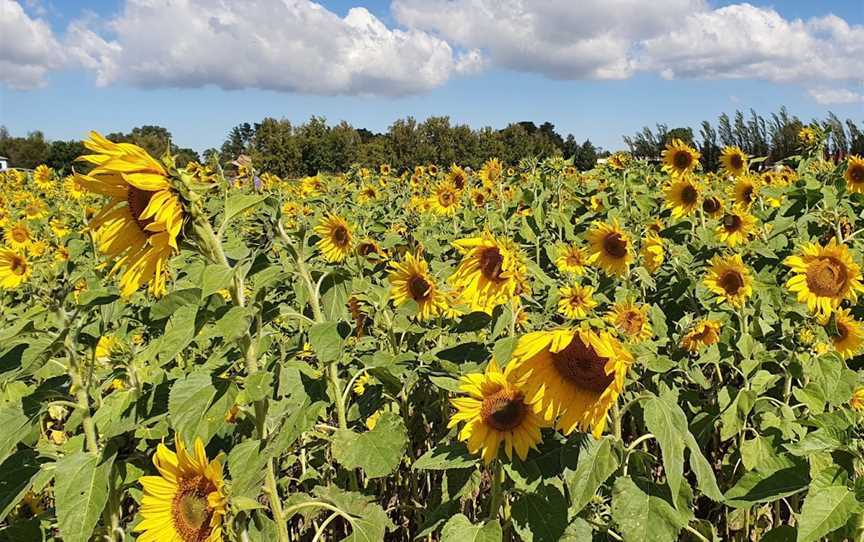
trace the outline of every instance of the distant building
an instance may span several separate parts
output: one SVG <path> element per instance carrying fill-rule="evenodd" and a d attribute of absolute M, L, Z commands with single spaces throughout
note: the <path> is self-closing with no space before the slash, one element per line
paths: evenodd
<path fill-rule="evenodd" d="M 8 158 L 1 156 L 0 157 L 0 171 L 4 171 L 8 169 Z"/>

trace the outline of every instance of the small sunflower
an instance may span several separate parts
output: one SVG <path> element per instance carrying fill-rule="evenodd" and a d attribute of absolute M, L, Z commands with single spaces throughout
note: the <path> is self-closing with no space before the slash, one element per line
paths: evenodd
<path fill-rule="evenodd" d="M 722 151 L 720 159 L 723 169 L 727 174 L 738 177 L 747 172 L 749 156 L 741 150 L 738 146 L 726 146 Z"/>
<path fill-rule="evenodd" d="M 631 300 L 625 300 L 614 304 L 606 316 L 606 321 L 614 326 L 620 335 L 624 337 L 628 342 L 640 342 L 649 339 L 654 334 L 648 316 L 648 305 L 635 303 Z"/>
<path fill-rule="evenodd" d="M 734 203 L 748 208 L 756 201 L 759 187 L 757 178 L 752 176 L 744 176 L 739 177 L 732 189 L 732 196 Z"/>
<path fill-rule="evenodd" d="M 673 176 L 679 176 L 693 172 L 698 165 L 701 154 L 690 146 L 679 139 L 673 139 L 662 152 L 662 157 L 663 163 L 662 170 Z"/>
<path fill-rule="evenodd" d="M 718 342 L 721 327 L 721 323 L 715 320 L 708 319 L 704 319 L 694 324 L 681 340 L 681 346 L 691 352 L 696 352 L 704 346 L 709 346 Z"/>
<path fill-rule="evenodd" d="M 753 280 L 749 270 L 744 264 L 740 253 L 732 256 L 725 257 L 715 256 L 711 261 L 711 265 L 703 282 L 711 292 L 717 294 L 724 301 L 733 306 L 741 306 L 753 293 Z"/>
<path fill-rule="evenodd" d="M 594 288 L 590 286 L 582 286 L 578 285 L 560 287 L 558 291 L 560 298 L 558 305 L 558 312 L 565 317 L 572 319 L 581 319 L 586 317 L 588 313 L 598 304 L 593 298 Z"/>
<path fill-rule="evenodd" d="M 784 262 L 794 274 L 786 283 L 786 287 L 797 296 L 797 301 L 807 304 L 809 310 L 822 316 L 828 316 L 845 299 L 856 301 L 858 292 L 864 291 L 864 285 L 862 285 L 860 267 L 854 262 L 847 246 L 836 243 L 836 238 L 832 238 L 829 244 L 823 247 L 816 243 L 809 243 L 803 246 L 798 254 L 787 257 Z"/>
<path fill-rule="evenodd" d="M 858 386 L 854 391 L 849 403 L 851 408 L 857 411 L 864 411 L 864 386 Z"/>
<path fill-rule="evenodd" d="M 702 209 L 705 214 L 711 217 L 717 217 L 721 215 L 723 211 L 724 206 L 722 200 L 715 196 L 708 196 L 703 199 L 702 205 Z"/>
<path fill-rule="evenodd" d="M 21 251 L 27 250 L 34 240 L 27 225 L 22 222 L 18 222 L 7 229 L 5 233 L 5 240 L 7 245 L 14 250 Z"/>
<path fill-rule="evenodd" d="M 584 249 L 576 244 L 568 244 L 559 247 L 555 264 L 558 269 L 563 273 L 570 273 L 577 276 L 583 275 L 588 264 L 587 260 L 588 258 Z"/>
<path fill-rule="evenodd" d="M 356 199 L 359 204 L 363 205 L 378 200 L 380 195 L 378 190 L 375 186 L 370 184 L 366 184 L 361 187 L 356 194 Z"/>
<path fill-rule="evenodd" d="M 68 226 L 66 222 L 61 219 L 52 219 L 50 222 L 50 227 L 55 236 L 61 238 L 67 235 L 70 231 Z"/>
<path fill-rule="evenodd" d="M 700 194 L 699 186 L 688 177 L 678 177 L 665 190 L 666 207 L 671 209 L 672 219 L 679 219 L 694 213 L 699 206 Z"/>
<path fill-rule="evenodd" d="M 175 453 L 160 443 L 153 457 L 153 463 L 159 472 L 159 476 L 143 476 L 138 479 L 144 489 L 140 512 L 142 521 L 134 527 L 134 532 L 143 532 L 138 542 L 222 542 L 222 523 L 227 510 L 227 498 L 225 494 L 221 463 L 219 459 L 208 461 L 201 438 L 195 440 L 194 454 L 187 451 L 181 439 L 177 439 Z"/>
<path fill-rule="evenodd" d="M 46 215 L 47 211 L 45 204 L 39 198 L 33 198 L 24 208 L 24 214 L 27 220 L 37 220 Z"/>
<path fill-rule="evenodd" d="M 525 266 L 521 252 L 516 244 L 508 239 L 499 239 L 487 232 L 479 237 L 462 239 L 454 242 L 454 246 L 464 255 L 457 269 L 448 280 L 453 287 L 460 290 L 462 299 L 474 310 L 489 312 L 496 306 L 504 303 L 518 296 L 525 287 Z"/>
<path fill-rule="evenodd" d="M 478 175 L 484 185 L 490 188 L 494 188 L 498 186 L 503 174 L 503 167 L 501 161 L 497 158 L 491 158 L 484 163 Z"/>
<path fill-rule="evenodd" d="M 435 214 L 446 216 L 453 216 L 460 205 L 460 193 L 454 185 L 448 180 L 443 180 L 436 185 L 430 197 L 431 208 Z"/>
<path fill-rule="evenodd" d="M 525 389 L 527 399 L 544 419 L 550 422 L 557 420 L 557 427 L 567 435 L 578 428 L 582 431 L 592 430 L 593 435 L 599 438 L 605 426 L 607 412 L 623 390 L 625 376 L 634 358 L 617 339 L 607 332 L 598 332 L 585 328 L 535 332 L 524 335 L 519 339 L 513 352 L 511 364 L 518 375 L 525 378 Z"/>
<path fill-rule="evenodd" d="M 851 315 L 849 309 L 838 309 L 834 314 L 837 334 L 831 337 L 835 350 L 844 360 L 853 357 L 859 353 L 864 342 L 864 324 Z"/>
<path fill-rule="evenodd" d="M 379 168 L 379 171 L 381 175 L 385 176 L 389 176 L 391 173 L 391 166 L 388 164 L 381 164 Z"/>
<path fill-rule="evenodd" d="M 618 276 L 623 276 L 628 272 L 630 264 L 634 258 L 632 243 L 629 235 L 620 226 L 617 220 L 613 219 L 612 223 L 596 222 L 586 236 L 589 246 L 589 263 L 596 264 L 608 274 Z"/>
<path fill-rule="evenodd" d="M 337 215 L 330 213 L 313 229 L 321 238 L 316 244 L 325 259 L 330 262 L 340 262 L 344 260 L 351 251 L 352 241 L 352 230 L 348 223 L 342 218 Z"/>
<path fill-rule="evenodd" d="M 751 234 L 754 230 L 756 226 L 756 218 L 752 215 L 742 206 L 735 206 L 726 212 L 716 228 L 715 233 L 719 241 L 730 247 L 734 247 L 748 242 Z"/>
<path fill-rule="evenodd" d="M 33 173 L 33 180 L 38 187 L 43 190 L 48 190 L 53 187 L 54 179 L 54 170 L 46 165 L 42 164 L 42 165 L 37 166 Z"/>
<path fill-rule="evenodd" d="M 9 249 L 0 249 L 0 288 L 7 289 L 13 289 L 18 287 L 29 279 L 32 269 L 28 263 L 25 256 Z"/>
<path fill-rule="evenodd" d="M 850 155 L 847 160 L 847 167 L 844 176 L 849 191 L 855 193 L 864 193 L 864 158 L 857 155 Z"/>
<path fill-rule="evenodd" d="M 480 454 L 486 464 L 496 458 L 502 443 L 508 459 L 512 459 L 513 451 L 522 460 L 526 459 L 530 449 L 535 449 L 541 440 L 541 428 L 546 426 L 543 420 L 526 401 L 526 395 L 523 390 L 524 379 L 518 379 L 512 369 L 512 364 L 502 372 L 492 359 L 483 374 L 476 373 L 463 376 L 460 390 L 468 395 L 450 400 L 456 410 L 448 424 L 448 429 L 466 421 L 458 435 L 459 440 L 465 441 L 471 454 Z"/>
<path fill-rule="evenodd" d="M 467 186 L 468 180 L 468 175 L 464 169 L 454 163 L 451 166 L 450 171 L 447 176 L 447 181 L 459 191 L 463 190 Z"/>
<path fill-rule="evenodd" d="M 484 186 L 483 188 L 475 188 L 471 190 L 470 195 L 470 199 L 473 205 L 478 208 L 484 208 L 491 198 L 487 190 Z"/>
<path fill-rule="evenodd" d="M 665 258 L 664 243 L 663 239 L 649 229 L 642 241 L 640 252 L 643 262 L 643 267 L 651 273 L 657 270 L 662 264 Z"/>
<path fill-rule="evenodd" d="M 397 306 L 412 300 L 418 305 L 417 316 L 418 320 L 427 320 L 438 316 L 447 305 L 445 295 L 438 289 L 433 277 L 430 275 L 427 262 L 421 257 L 407 253 L 403 262 L 392 264 L 393 268 L 389 278 L 391 289 L 391 297 Z"/>

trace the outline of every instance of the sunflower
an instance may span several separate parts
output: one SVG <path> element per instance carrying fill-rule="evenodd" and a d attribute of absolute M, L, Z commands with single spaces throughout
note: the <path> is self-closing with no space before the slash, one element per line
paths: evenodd
<path fill-rule="evenodd" d="M 50 227 L 55 236 L 59 238 L 66 236 L 70 232 L 69 228 L 67 224 L 64 220 L 60 219 L 52 219 L 50 222 Z"/>
<path fill-rule="evenodd" d="M 373 202 L 379 198 L 379 193 L 377 188 L 373 185 L 370 184 L 361 186 L 356 195 L 356 199 L 359 204 L 365 204 L 371 202 Z"/>
<path fill-rule="evenodd" d="M 686 177 L 679 177 L 674 180 L 665 190 L 666 207 L 671 209 L 671 214 L 673 219 L 679 219 L 695 212 L 699 205 L 700 194 L 698 185 Z"/>
<path fill-rule="evenodd" d="M 387 251 L 382 248 L 376 240 L 370 238 L 366 238 L 357 243 L 356 250 L 358 255 L 367 259 L 368 260 L 378 260 L 387 258 Z"/>
<path fill-rule="evenodd" d="M 704 213 L 711 217 L 715 217 L 719 216 L 722 212 L 724 207 L 722 200 L 715 196 L 704 197 L 702 204 L 702 209 Z"/>
<path fill-rule="evenodd" d="M 654 334 L 648 316 L 648 305 L 635 303 L 631 300 L 625 300 L 614 304 L 606 316 L 606 321 L 614 326 L 620 335 L 630 342 L 640 342 L 648 339 Z"/>
<path fill-rule="evenodd" d="M 541 440 L 541 428 L 546 426 L 543 420 L 526 401 L 526 395 L 523 389 L 524 379 L 517 379 L 510 364 L 502 373 L 496 362 L 492 359 L 483 374 L 477 373 L 465 375 L 461 380 L 460 390 L 468 395 L 450 400 L 456 410 L 448 424 L 448 429 L 466 421 L 458 435 L 459 440 L 465 441 L 471 454 L 480 454 L 486 464 L 496 458 L 503 441 L 505 453 L 510 460 L 514 450 L 519 458 L 524 461 L 530 449 L 535 449 Z"/>
<path fill-rule="evenodd" d="M 386 176 L 390 175 L 392 170 L 391 171 L 391 166 L 388 164 L 381 164 L 379 167 L 379 171 L 381 175 Z"/>
<path fill-rule="evenodd" d="M 558 312 L 565 317 L 572 319 L 578 319 L 585 318 L 590 311 L 598 304 L 593 298 L 594 288 L 590 286 L 582 286 L 578 285 L 560 287 L 558 291 L 560 298 L 558 305 Z"/>
<path fill-rule="evenodd" d="M 735 203 L 749 208 L 756 200 L 758 192 L 758 183 L 757 178 L 750 176 L 743 176 L 738 179 L 732 189 L 732 197 Z"/>
<path fill-rule="evenodd" d="M 14 289 L 26 282 L 32 273 L 32 269 L 29 265 L 25 256 L 9 249 L 0 249 L 0 288 L 7 289 Z"/>
<path fill-rule="evenodd" d="M 845 298 L 855 303 L 858 291 L 864 291 L 864 285 L 862 285 L 860 268 L 853 260 L 849 248 L 842 244 L 838 244 L 833 237 L 829 244 L 823 247 L 816 243 L 809 243 L 803 246 L 798 254 L 787 257 L 784 262 L 795 274 L 786 283 L 786 287 L 797 296 L 798 301 L 807 304 L 809 310 L 823 317 L 829 315 Z"/>
<path fill-rule="evenodd" d="M 446 216 L 453 216 L 460 204 L 459 197 L 460 193 L 454 185 L 448 180 L 443 180 L 436 185 L 430 197 L 431 208 L 435 214 Z"/>
<path fill-rule="evenodd" d="M 851 408 L 857 411 L 864 411 L 864 386 L 858 386 L 854 391 L 849 403 Z"/>
<path fill-rule="evenodd" d="M 853 317 L 850 313 L 849 309 L 839 309 L 834 313 L 837 334 L 831 337 L 835 350 L 843 359 L 847 359 L 856 355 L 864 344 L 864 324 Z"/>
<path fill-rule="evenodd" d="M 484 186 L 483 188 L 475 188 L 471 190 L 470 195 L 470 199 L 474 206 L 478 208 L 483 208 L 491 200 L 490 196 Z"/>
<path fill-rule="evenodd" d="M 587 259 L 587 254 L 583 248 L 575 244 L 559 245 L 557 257 L 555 261 L 556 267 L 563 273 L 570 273 L 577 276 L 583 275 L 588 264 Z"/>
<path fill-rule="evenodd" d="M 691 352 L 696 352 L 703 346 L 709 346 L 718 342 L 721 327 L 721 323 L 715 320 L 708 319 L 704 319 L 694 324 L 681 340 L 681 346 Z"/>
<path fill-rule="evenodd" d="M 501 179 L 503 172 L 503 167 L 501 161 L 497 158 L 491 158 L 484 163 L 478 175 L 483 183 L 488 188 L 492 188 L 496 187 Z"/>
<path fill-rule="evenodd" d="M 634 358 L 617 339 L 607 332 L 598 332 L 585 328 L 580 329 L 545 331 L 526 334 L 519 339 L 512 354 L 514 370 L 520 377 L 524 377 L 526 396 L 537 412 L 550 422 L 557 420 L 557 427 L 567 435 L 577 428 L 584 432 L 593 427 L 592 433 L 599 438 L 605 426 L 607 412 L 623 390 L 625 376 Z"/>
<path fill-rule="evenodd" d="M 466 186 L 468 182 L 468 175 L 464 169 L 454 163 L 451 166 L 450 171 L 447 176 L 447 181 L 458 190 L 463 190 Z"/>
<path fill-rule="evenodd" d="M 649 230 L 642 242 L 640 252 L 643 262 L 643 267 L 651 273 L 657 270 L 662 264 L 665 258 L 664 245 L 663 239 L 653 232 Z"/>
<path fill-rule="evenodd" d="M 160 296 L 167 292 L 166 284 L 169 257 L 179 248 L 177 240 L 184 220 L 183 210 L 179 197 L 171 187 L 165 169 L 143 149 L 133 144 L 111 142 L 93 131 L 83 145 L 95 153 L 78 158 L 96 165 L 87 175 L 75 174 L 76 182 L 88 191 L 109 197 L 110 201 L 89 220 L 89 227 L 100 251 L 115 261 L 111 274 L 125 267 L 120 280 L 121 296 L 128 298 L 144 284 L 149 284 L 149 292 L 155 296 Z"/>
<path fill-rule="evenodd" d="M 711 265 L 703 282 L 710 291 L 720 296 L 721 300 L 727 302 L 733 306 L 740 306 L 753 294 L 753 280 L 749 270 L 744 264 L 740 253 L 732 256 L 724 257 L 716 256 L 710 261 Z"/>
<path fill-rule="evenodd" d="M 724 214 L 717 227 L 715 233 L 719 241 L 730 247 L 734 247 L 747 242 L 756 225 L 756 218 L 749 213 L 743 206 L 735 206 Z"/>
<path fill-rule="evenodd" d="M 516 297 L 526 288 L 525 279 L 525 266 L 521 252 L 516 244 L 508 239 L 498 239 L 486 231 L 482 236 L 458 240 L 453 243 L 463 256 L 458 268 L 448 279 L 451 285 L 462 292 L 461 297 L 469 306 L 471 310 L 490 312 L 496 306 L 504 303 Z"/>
<path fill-rule="evenodd" d="M 32 176 L 33 180 L 38 187 L 43 190 L 48 190 L 53 186 L 54 178 L 54 170 L 46 165 L 43 164 L 36 167 Z"/>
<path fill-rule="evenodd" d="M 677 138 L 671 141 L 662 152 L 662 157 L 663 163 L 662 170 L 673 176 L 680 176 L 688 173 L 692 173 L 698 164 L 701 154 L 690 146 Z"/>
<path fill-rule="evenodd" d="M 843 177 L 846 181 L 848 190 L 855 193 L 864 193 L 864 158 L 857 155 L 850 155 L 847 160 L 847 167 Z"/>
<path fill-rule="evenodd" d="M 140 511 L 142 521 L 134 527 L 134 532 L 144 532 L 138 538 L 138 542 L 222 542 L 222 523 L 227 510 L 227 501 L 222 473 L 222 466 L 219 458 L 209 462 L 202 442 L 199 437 L 195 442 L 194 453 L 188 453 L 181 439 L 176 440 L 176 454 L 160 442 L 153 457 L 153 463 L 159 472 L 159 476 L 143 476 L 138 479 L 144 489 Z"/>
<path fill-rule="evenodd" d="M 392 264 L 393 270 L 389 277 L 391 288 L 391 297 L 398 306 L 413 300 L 417 305 L 417 319 L 422 320 L 427 320 L 438 316 L 447 305 L 445 296 L 437 287 L 433 277 L 429 273 L 427 262 L 422 258 L 407 252 L 404 262 Z"/>
<path fill-rule="evenodd" d="M 46 214 L 47 210 L 45 205 L 39 198 L 33 198 L 24 208 L 24 214 L 27 220 L 37 220 L 41 218 Z"/>
<path fill-rule="evenodd" d="M 330 213 L 313 229 L 321 238 L 316 244 L 325 259 L 330 262 L 340 262 L 344 260 L 350 252 L 352 241 L 352 233 L 351 228 L 345 220 L 337 215 Z"/>
<path fill-rule="evenodd" d="M 589 246 L 589 252 L 588 263 L 595 263 L 609 275 L 623 276 L 629 271 L 629 265 L 634 258 L 632 243 L 630 237 L 620 226 L 617 220 L 613 219 L 612 223 L 596 222 L 586 236 Z"/>
<path fill-rule="evenodd" d="M 738 177 L 744 174 L 748 168 L 748 155 L 741 150 L 738 146 L 726 146 L 722 151 L 720 159 L 723 169 L 727 174 Z"/>
<path fill-rule="evenodd" d="M 806 146 L 810 146 L 816 144 L 819 140 L 819 136 L 814 128 L 809 126 L 807 126 L 800 129 L 798 133 L 798 139 Z"/>
<path fill-rule="evenodd" d="M 18 223 L 9 227 L 5 233 L 5 240 L 7 245 L 14 250 L 21 251 L 27 250 L 33 241 L 29 228 L 22 222 L 18 222 Z"/>

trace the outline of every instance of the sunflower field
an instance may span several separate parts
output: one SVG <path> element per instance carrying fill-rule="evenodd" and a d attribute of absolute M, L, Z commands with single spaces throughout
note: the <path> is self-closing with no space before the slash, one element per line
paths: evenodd
<path fill-rule="evenodd" d="M 670 141 L 658 165 L 618 153 L 586 173 L 560 157 L 506 164 L 491 158 L 478 172 L 452 164 L 419 164 L 411 171 L 352 169 L 341 174 L 283 180 L 246 162 L 177 165 L 171 155 L 154 157 L 131 143 L 116 143 L 92 132 L 73 172 L 6 170 L 0 181 L 0 540 L 85 542 L 460 541 L 864 541 L 864 285 L 860 260 L 864 239 L 864 158 L 822 159 L 823 133 L 809 126 L 800 132 L 800 154 L 777 165 L 726 147 L 719 173 L 702 171 L 699 152 L 680 140 Z"/>

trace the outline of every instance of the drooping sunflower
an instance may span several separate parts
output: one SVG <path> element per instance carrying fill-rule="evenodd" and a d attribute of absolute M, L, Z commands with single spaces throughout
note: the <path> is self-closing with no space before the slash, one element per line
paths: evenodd
<path fill-rule="evenodd" d="M 643 262 L 643 267 L 651 273 L 657 270 L 662 264 L 665 258 L 664 243 L 663 239 L 653 231 L 649 230 L 646 234 L 642 241 L 640 252 Z"/>
<path fill-rule="evenodd" d="M 784 262 L 794 274 L 786 283 L 786 287 L 796 295 L 799 302 L 806 303 L 810 311 L 824 317 L 830 314 L 845 299 L 856 302 L 858 292 L 864 291 L 864 286 L 861 282 L 861 268 L 854 262 L 847 246 L 836 242 L 836 238 L 832 238 L 829 244 L 823 247 L 816 243 L 809 243 L 803 246 L 798 254 L 787 257 Z"/>
<path fill-rule="evenodd" d="M 615 337 L 605 331 L 597 332 L 587 328 L 527 333 L 519 339 L 513 352 L 511 364 L 520 378 L 525 378 L 526 397 L 540 415 L 549 422 L 557 421 L 555 425 L 567 435 L 577 428 L 583 431 L 592 430 L 593 435 L 599 438 L 605 426 L 607 412 L 623 390 L 625 376 L 634 358 Z"/>
<path fill-rule="evenodd" d="M 484 232 L 483 236 L 457 240 L 452 244 L 464 255 L 457 269 L 448 279 L 451 285 L 461 291 L 461 297 L 469 306 L 471 310 L 490 312 L 496 306 L 502 304 L 519 295 L 526 286 L 525 264 L 519 247 L 511 240 L 504 238 L 498 239 L 488 232 Z"/>
<path fill-rule="evenodd" d="M 32 270 L 25 256 L 13 250 L 5 249 L 0 249 L 0 288 L 7 289 L 12 289 L 16 288 L 28 280 L 32 272 Z"/>
<path fill-rule="evenodd" d="M 715 320 L 707 319 L 703 319 L 693 325 L 681 340 L 681 346 L 691 352 L 696 352 L 704 346 L 709 346 L 718 342 L 721 327 L 721 323 Z"/>
<path fill-rule="evenodd" d="M 435 214 L 446 216 L 453 216 L 460 205 L 460 193 L 452 183 L 448 180 L 443 180 L 435 186 L 430 197 L 431 208 Z"/>
<path fill-rule="evenodd" d="M 178 238 L 184 219 L 183 207 L 179 198 L 170 185 L 165 169 L 143 149 L 133 144 L 112 142 L 93 131 L 83 145 L 96 154 L 82 155 L 79 159 L 96 165 L 87 175 L 75 174 L 76 182 L 87 191 L 106 196 L 111 199 L 88 222 L 99 251 L 115 261 L 111 274 L 125 268 L 120 280 L 121 295 L 128 298 L 144 284 L 149 284 L 149 292 L 155 296 L 162 296 L 167 290 L 168 261 L 172 253 L 178 249 Z"/>
<path fill-rule="evenodd" d="M 5 240 L 7 245 L 14 250 L 19 251 L 23 251 L 29 248 L 29 247 L 34 240 L 27 225 L 22 222 L 18 222 L 7 229 L 5 233 Z"/>
<path fill-rule="evenodd" d="M 589 246 L 588 262 L 597 265 L 608 274 L 618 276 L 623 276 L 628 272 L 630 263 L 634 260 L 634 253 L 630 236 L 620 226 L 617 220 L 613 219 L 611 223 L 601 222 L 596 222 L 586 236 Z"/>
<path fill-rule="evenodd" d="M 412 300 L 417 303 L 417 319 L 422 320 L 427 320 L 438 316 L 447 305 L 446 297 L 437 287 L 434 278 L 430 275 L 427 262 L 421 257 L 407 253 L 403 262 L 396 262 L 392 264 L 393 270 L 389 277 L 391 288 L 391 297 L 397 306 Z"/>
<path fill-rule="evenodd" d="M 673 176 L 679 176 L 693 172 L 698 165 L 701 154 L 689 145 L 677 138 L 666 145 L 665 149 L 662 153 L 662 157 L 663 163 L 662 170 Z"/>
<path fill-rule="evenodd" d="M 848 191 L 855 193 L 864 193 L 864 158 L 857 155 L 850 155 L 847 159 L 847 166 L 844 175 L 844 179 L 846 180 Z"/>
<path fill-rule="evenodd" d="M 705 214 L 711 217 L 718 217 L 722 213 L 723 209 L 723 204 L 722 200 L 715 196 L 708 196 L 703 199 L 702 205 L 702 209 Z"/>
<path fill-rule="evenodd" d="M 577 276 L 583 275 L 588 264 L 587 260 L 588 258 L 583 248 L 575 244 L 559 245 L 557 256 L 555 263 L 556 267 L 563 273 L 570 273 Z"/>
<path fill-rule="evenodd" d="M 460 390 L 469 396 L 456 398 L 450 401 L 457 410 L 448 423 L 448 428 L 454 427 L 461 422 L 466 422 L 459 432 L 458 438 L 466 443 L 470 453 L 479 454 L 487 464 L 497 457 L 499 449 L 503 442 L 505 455 L 512 460 L 513 450 L 521 460 L 525 460 L 530 449 L 535 449 L 541 438 L 541 428 L 547 425 L 528 403 L 523 389 L 524 381 L 515 375 L 512 362 L 503 372 L 492 359 L 483 374 L 476 373 L 463 376 Z"/>
<path fill-rule="evenodd" d="M 341 262 L 347 257 L 351 250 L 352 244 L 352 230 L 349 224 L 341 217 L 332 213 L 328 213 L 313 230 L 322 238 L 316 244 L 325 259 L 330 262 Z"/>
<path fill-rule="evenodd" d="M 756 200 L 758 195 L 759 187 L 757 178 L 752 176 L 747 175 L 738 178 L 735 184 L 732 188 L 732 198 L 736 204 L 749 208 Z"/>
<path fill-rule="evenodd" d="M 558 305 L 558 312 L 569 319 L 581 319 L 586 317 L 588 313 L 598 304 L 593 298 L 594 288 L 590 286 L 575 285 L 562 287 L 558 291 L 560 298 Z"/>
<path fill-rule="evenodd" d="M 629 299 L 614 304 L 606 316 L 606 321 L 614 326 L 620 335 L 624 337 L 627 342 L 640 342 L 648 339 L 653 335 L 653 330 L 649 321 L 648 313 L 649 305 L 642 304 L 638 304 Z"/>
<path fill-rule="evenodd" d="M 227 498 L 225 493 L 221 461 L 217 459 L 209 461 L 200 438 L 195 441 L 193 454 L 187 451 L 181 439 L 176 440 L 176 453 L 160 443 L 153 457 L 153 463 L 159 472 L 159 476 L 143 476 L 138 479 L 144 490 L 140 512 L 142 520 L 133 530 L 142 533 L 138 538 L 138 542 L 221 542 L 223 520 L 227 510 Z"/>
<path fill-rule="evenodd" d="M 740 306 L 753 294 L 753 279 L 748 268 L 744 263 L 740 254 L 730 256 L 724 257 L 716 256 L 710 261 L 711 265 L 703 282 L 710 291 L 716 294 L 724 301 L 735 307 Z"/>
<path fill-rule="evenodd" d="M 54 170 L 46 165 L 42 164 L 42 165 L 37 166 L 32 175 L 34 181 L 38 188 L 47 191 L 53 186 L 54 180 Z"/>
<path fill-rule="evenodd" d="M 694 213 L 699 206 L 700 194 L 699 185 L 688 177 L 683 176 L 675 179 L 665 190 L 666 207 L 670 209 L 673 219 L 679 219 Z"/>
<path fill-rule="evenodd" d="M 749 156 L 741 150 L 738 146 L 726 146 L 722 151 L 720 159 L 723 169 L 727 174 L 738 177 L 747 172 Z"/>
<path fill-rule="evenodd" d="M 716 228 L 715 233 L 719 241 L 725 243 L 727 246 L 732 247 L 748 242 L 751 234 L 754 230 L 756 226 L 756 218 L 752 215 L 742 206 L 735 206 L 726 212 Z"/>
<path fill-rule="evenodd" d="M 850 313 L 849 309 L 838 309 L 834 314 L 837 334 L 831 337 L 835 350 L 844 360 L 854 356 L 859 353 L 864 342 L 864 324 L 856 319 Z"/>

